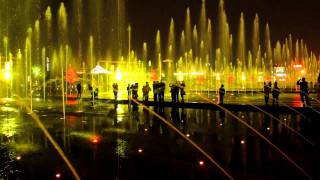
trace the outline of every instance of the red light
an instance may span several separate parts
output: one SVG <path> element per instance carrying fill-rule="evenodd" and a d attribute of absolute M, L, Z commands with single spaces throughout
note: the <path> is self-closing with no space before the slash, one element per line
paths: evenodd
<path fill-rule="evenodd" d="M 92 136 L 90 139 L 91 142 L 95 144 L 99 143 L 101 140 L 102 139 L 98 136 Z"/>
<path fill-rule="evenodd" d="M 58 179 L 62 176 L 61 175 L 60 173 L 56 173 L 55 177 Z"/>

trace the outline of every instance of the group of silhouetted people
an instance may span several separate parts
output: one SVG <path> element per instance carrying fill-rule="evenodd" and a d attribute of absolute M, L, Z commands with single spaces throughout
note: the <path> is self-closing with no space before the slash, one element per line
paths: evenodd
<path fill-rule="evenodd" d="M 165 83 L 162 81 L 158 82 L 160 81 L 153 81 L 153 90 L 154 98 L 154 102 L 164 102 L 165 87 Z"/>
<path fill-rule="evenodd" d="M 181 97 L 181 102 L 184 102 L 184 95 L 186 94 L 185 91 L 185 86 L 186 86 L 184 82 L 184 81 L 180 82 L 176 82 L 169 85 L 170 89 L 171 96 L 172 100 L 172 102 L 179 102 L 179 93 Z"/>
<path fill-rule="evenodd" d="M 265 105 L 268 105 L 270 94 L 272 95 L 272 104 L 278 106 L 279 102 L 280 89 L 275 81 L 272 89 L 272 82 L 264 82 L 263 90 L 264 98 Z M 181 98 L 181 102 L 184 102 L 184 95 L 186 94 L 185 89 L 186 85 L 185 85 L 184 81 L 178 82 L 173 83 L 169 84 L 172 101 L 174 103 L 179 102 L 179 94 Z M 296 85 L 300 86 L 300 97 L 304 107 L 306 106 L 310 106 L 309 94 L 308 83 L 304 77 L 297 81 Z M 152 87 L 154 99 L 154 102 L 164 102 L 165 87 L 165 83 L 161 81 L 153 81 Z M 128 93 L 128 97 L 132 97 L 134 99 L 138 99 L 138 82 L 133 84 L 128 84 L 127 89 Z M 143 101 L 148 102 L 149 100 L 149 93 L 151 92 L 151 88 L 147 81 L 146 84 L 142 87 Z M 224 104 L 224 99 L 226 92 L 223 83 L 218 90 L 219 98 L 219 104 Z M 93 89 L 93 88 L 89 83 L 88 89 L 91 94 L 91 98 L 93 99 L 98 97 L 98 88 Z M 317 93 L 317 98 L 320 99 L 320 73 L 318 77 L 317 83 L 314 84 L 314 87 Z M 116 101 L 118 96 L 119 87 L 117 83 L 113 83 L 112 85 L 114 97 Z M 77 98 L 81 98 L 82 94 L 82 88 L 81 83 L 76 84 L 77 94 Z"/>
<path fill-rule="evenodd" d="M 272 94 L 272 98 L 273 98 L 272 102 L 273 105 L 277 105 L 277 106 L 279 105 L 279 101 L 280 89 L 277 82 L 274 83 L 274 86 L 272 90 L 272 83 L 270 82 L 268 83 L 264 82 L 264 86 L 263 91 L 264 95 L 265 105 L 268 105 L 269 98 L 270 94 Z"/>

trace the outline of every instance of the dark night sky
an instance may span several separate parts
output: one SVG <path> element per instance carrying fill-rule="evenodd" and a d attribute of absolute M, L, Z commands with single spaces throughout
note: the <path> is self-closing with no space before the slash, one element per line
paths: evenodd
<path fill-rule="evenodd" d="M 275 40 L 279 40 L 283 41 L 286 36 L 290 33 L 293 35 L 294 39 L 299 38 L 303 38 L 307 43 L 315 52 L 320 53 L 318 43 L 320 35 L 320 12 L 319 8 L 320 2 L 319 0 L 242 0 L 225 0 L 225 7 L 232 32 L 234 36 L 237 31 L 238 24 L 241 10 L 245 13 L 247 36 L 250 37 L 250 32 L 252 28 L 252 23 L 255 13 L 258 13 L 260 18 L 260 28 L 263 29 L 265 22 L 269 22 L 271 29 L 273 44 L 275 43 Z M 127 0 L 127 11 L 128 21 L 132 24 L 135 43 L 137 45 L 141 45 L 142 41 L 153 42 L 156 31 L 159 27 L 163 34 L 167 34 L 167 30 L 169 26 L 170 17 L 174 17 L 176 24 L 176 29 L 179 33 L 184 26 L 185 12 L 186 6 L 190 7 L 193 23 L 198 22 L 201 3 L 201 0 Z M 214 22 L 217 14 L 219 0 L 206 0 L 207 14 Z"/>

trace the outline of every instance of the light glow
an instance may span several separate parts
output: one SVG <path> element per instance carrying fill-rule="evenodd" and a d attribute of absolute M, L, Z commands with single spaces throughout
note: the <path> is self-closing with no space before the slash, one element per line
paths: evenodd
<path fill-rule="evenodd" d="M 200 166 L 203 166 L 204 165 L 204 161 L 202 160 L 200 160 L 199 163 Z"/>

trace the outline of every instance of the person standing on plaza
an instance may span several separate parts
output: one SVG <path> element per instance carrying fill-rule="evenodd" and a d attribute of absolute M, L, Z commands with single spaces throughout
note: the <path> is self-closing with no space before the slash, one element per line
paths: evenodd
<path fill-rule="evenodd" d="M 77 91 L 77 98 L 81 98 L 82 92 L 82 90 L 81 83 L 78 83 L 76 87 Z"/>
<path fill-rule="evenodd" d="M 264 84 L 264 95 L 265 105 L 268 105 L 269 97 L 269 95 L 271 91 L 271 82 L 268 83 L 268 85 L 265 81 Z"/>
<path fill-rule="evenodd" d="M 175 102 L 176 102 L 175 88 L 175 84 L 170 84 L 169 87 L 170 87 L 170 91 L 173 104 Z"/>
<path fill-rule="evenodd" d="M 149 93 L 151 90 L 151 89 L 148 82 L 147 81 L 145 87 L 144 85 L 142 89 L 143 93 L 143 98 L 145 102 L 148 102 Z"/>
<path fill-rule="evenodd" d="M 88 84 L 88 89 L 91 95 L 91 99 L 95 98 L 94 97 L 93 94 L 94 96 L 93 92 L 93 88 L 91 84 Z"/>
<path fill-rule="evenodd" d="M 158 100 L 158 82 L 157 81 L 153 81 L 153 86 L 152 84 L 154 97 L 154 102 L 157 102 Z"/>
<path fill-rule="evenodd" d="M 219 104 L 223 104 L 224 103 L 224 99 L 225 91 L 223 83 L 219 89 Z"/>
<path fill-rule="evenodd" d="M 113 87 L 114 99 L 117 100 L 118 89 L 118 85 L 119 84 L 115 83 L 112 85 Z"/>
<path fill-rule="evenodd" d="M 310 103 L 308 95 L 309 91 L 308 93 L 308 83 L 305 79 L 305 77 L 302 77 L 304 78 L 298 80 L 297 83 L 298 86 L 299 84 L 300 88 L 300 97 L 303 104 L 303 106 L 304 108 L 306 103 L 308 107 L 309 105 L 310 107 Z"/>
<path fill-rule="evenodd" d="M 135 83 L 132 87 L 132 97 L 133 99 L 137 99 L 138 97 L 138 83 Z"/>
<path fill-rule="evenodd" d="M 316 85 L 317 97 L 317 99 L 320 99 L 320 73 L 319 73 Z"/>
<path fill-rule="evenodd" d="M 277 82 L 275 82 L 274 85 L 272 92 L 273 100 L 273 104 L 274 106 L 276 103 L 277 107 L 279 105 L 278 100 L 279 102 L 280 88 L 278 86 Z"/>
<path fill-rule="evenodd" d="M 174 91 L 175 93 L 174 92 L 175 96 L 175 102 L 179 102 L 179 93 L 180 87 L 179 89 L 179 84 L 180 83 L 176 82 L 174 87 Z"/>
<path fill-rule="evenodd" d="M 158 86 L 159 88 L 159 102 L 164 102 L 165 87 L 165 83 L 162 81 L 161 81 Z"/>
<path fill-rule="evenodd" d="M 179 87 L 180 88 L 180 92 L 181 98 L 182 99 L 181 102 L 184 102 L 184 95 L 186 94 L 185 91 L 185 86 L 186 86 L 184 81 L 182 81 Z"/>
<path fill-rule="evenodd" d="M 129 100 L 131 93 L 131 88 L 129 83 L 127 87 L 128 100 Z"/>

